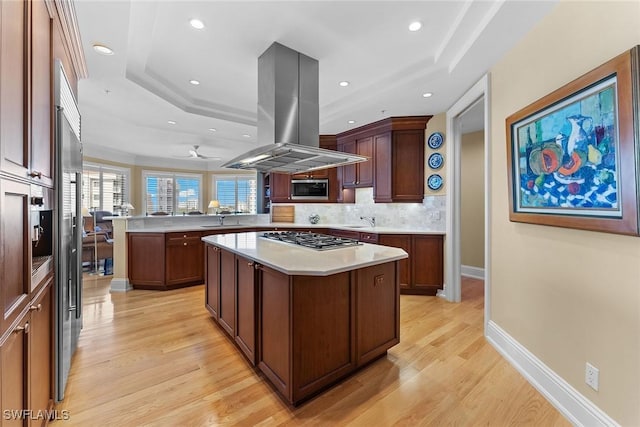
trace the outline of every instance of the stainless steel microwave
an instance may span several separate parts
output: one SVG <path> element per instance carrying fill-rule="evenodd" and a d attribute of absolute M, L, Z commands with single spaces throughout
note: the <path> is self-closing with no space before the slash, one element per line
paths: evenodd
<path fill-rule="evenodd" d="M 291 180 L 291 199 L 322 200 L 327 200 L 328 196 L 329 186 L 328 179 L 309 179 L 305 180 Z"/>

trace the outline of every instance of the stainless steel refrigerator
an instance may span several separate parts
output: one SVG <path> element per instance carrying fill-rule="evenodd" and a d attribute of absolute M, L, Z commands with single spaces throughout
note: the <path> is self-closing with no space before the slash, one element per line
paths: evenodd
<path fill-rule="evenodd" d="M 56 204 L 55 209 L 56 233 L 54 241 L 56 242 L 55 307 L 55 397 L 57 402 L 63 399 L 72 357 L 76 349 L 82 324 L 82 234 L 83 230 L 81 209 L 82 187 L 82 146 L 80 140 L 80 116 L 76 101 L 67 79 L 60 61 L 55 62 L 55 72 L 54 99 L 56 112 L 55 121 L 55 180 Z"/>

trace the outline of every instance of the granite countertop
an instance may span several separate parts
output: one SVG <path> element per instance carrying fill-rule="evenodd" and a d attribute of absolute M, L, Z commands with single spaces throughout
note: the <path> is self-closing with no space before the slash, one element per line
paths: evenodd
<path fill-rule="evenodd" d="M 340 229 L 340 230 L 382 234 L 413 234 L 436 235 L 444 235 L 446 232 L 406 227 L 388 227 L 378 226 L 372 227 L 365 225 L 356 224 L 352 225 L 338 224 L 309 224 L 287 223 L 240 224 L 225 224 L 223 227 L 212 222 L 210 225 L 190 224 L 166 226 L 155 226 L 136 229 L 128 229 L 127 232 L 132 233 L 160 233 L 179 232 L 198 231 L 236 229 L 252 229 L 257 227 L 266 228 L 294 228 L 303 230 L 324 229 Z"/>
<path fill-rule="evenodd" d="M 259 231 L 233 234 L 224 234 L 208 236 L 201 238 L 204 242 L 230 251 L 288 275 L 325 276 L 402 259 L 409 257 L 403 249 L 364 243 L 363 245 L 344 247 L 319 252 L 313 249 L 261 238 Z"/>

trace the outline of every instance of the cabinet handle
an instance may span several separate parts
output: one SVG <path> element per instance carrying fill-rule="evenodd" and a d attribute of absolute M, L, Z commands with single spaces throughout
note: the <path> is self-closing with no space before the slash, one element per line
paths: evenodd
<path fill-rule="evenodd" d="M 247 266 L 252 267 L 254 266 L 254 262 L 247 262 Z"/>
<path fill-rule="evenodd" d="M 33 170 L 27 175 L 32 178 L 36 178 L 41 179 L 42 177 L 42 172 L 37 171 Z"/>
<path fill-rule="evenodd" d="M 42 304 L 40 303 L 36 306 L 31 306 L 30 309 L 31 311 L 35 311 L 40 312 L 42 309 Z"/>
<path fill-rule="evenodd" d="M 357 181 L 356 180 L 356 184 L 359 184 L 361 182 Z"/>
<path fill-rule="evenodd" d="M 21 332 L 22 330 L 26 334 L 30 333 L 29 332 L 30 326 L 28 322 L 23 326 L 19 326 L 15 328 L 13 332 L 17 334 Z"/>
<path fill-rule="evenodd" d="M 254 266 L 255 269 L 260 270 L 261 270 L 263 266 L 261 264 L 257 263 L 255 263 Z"/>
<path fill-rule="evenodd" d="M 187 246 L 187 243 L 185 242 L 182 244 L 185 246 Z"/>
<path fill-rule="evenodd" d="M 356 182 L 357 181 L 352 181 L 352 185 L 353 183 L 355 186 Z"/>
<path fill-rule="evenodd" d="M 186 238 L 187 237 L 186 233 L 184 236 L 183 234 L 183 238 Z"/>

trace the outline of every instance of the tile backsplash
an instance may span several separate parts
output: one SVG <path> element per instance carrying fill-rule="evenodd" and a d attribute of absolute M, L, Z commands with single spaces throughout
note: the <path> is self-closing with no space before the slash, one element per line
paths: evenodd
<path fill-rule="evenodd" d="M 295 206 L 295 224 L 309 224 L 309 215 L 316 214 L 320 216 L 319 224 L 367 224 L 359 218 L 362 216 L 375 216 L 377 226 L 387 227 L 412 228 L 439 231 L 445 231 L 445 219 L 446 203 L 444 195 L 433 195 L 425 196 L 423 203 L 374 203 L 372 187 L 356 189 L 356 203 L 352 204 L 324 203 L 306 203 L 290 204 Z"/>

